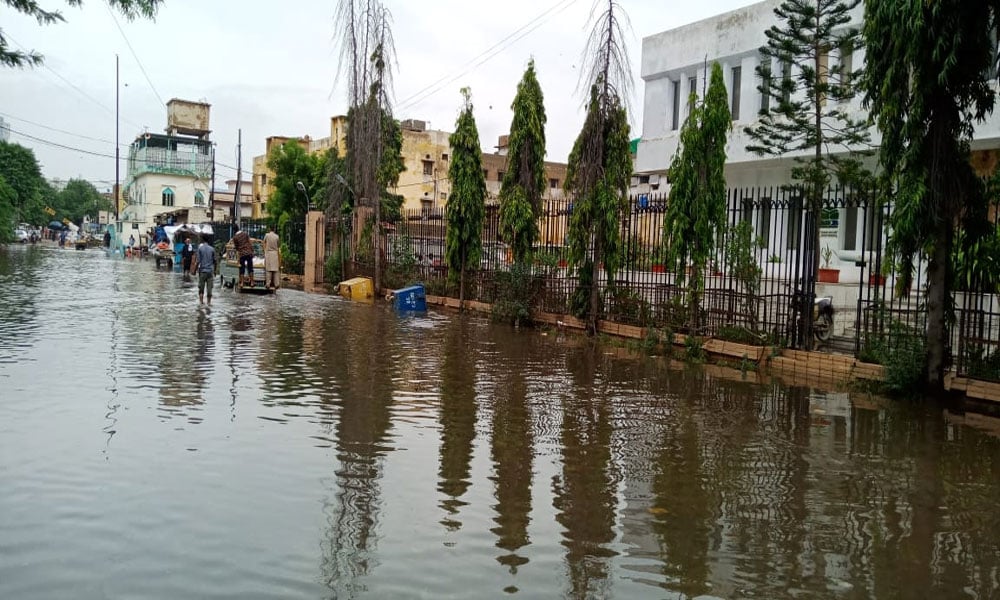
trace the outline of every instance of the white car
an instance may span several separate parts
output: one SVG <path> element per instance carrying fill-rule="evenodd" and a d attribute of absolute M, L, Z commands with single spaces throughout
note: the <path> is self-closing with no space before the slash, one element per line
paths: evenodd
<path fill-rule="evenodd" d="M 29 233 L 25 229 L 17 228 L 14 233 L 15 237 L 15 241 L 22 243 L 26 243 L 29 241 L 30 237 Z"/>

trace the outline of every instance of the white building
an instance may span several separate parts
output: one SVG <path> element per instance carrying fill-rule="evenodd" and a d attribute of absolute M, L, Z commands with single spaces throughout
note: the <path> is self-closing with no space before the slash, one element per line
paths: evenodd
<path fill-rule="evenodd" d="M 637 148 L 632 193 L 662 193 L 668 190 L 666 171 L 677 150 L 681 126 L 688 114 L 688 97 L 692 92 L 702 97 L 707 86 L 706 72 L 713 62 L 719 62 L 723 70 L 733 118 L 733 129 L 727 147 L 726 179 L 730 189 L 790 185 L 794 154 L 777 159 L 760 157 L 745 150 L 749 140 L 744 128 L 755 123 L 768 101 L 757 89 L 761 83 L 755 71 L 762 59 L 760 48 L 766 44 L 766 30 L 780 23 L 774 12 L 781 0 L 766 0 L 742 8 L 644 38 L 642 46 L 641 73 L 644 84 L 644 95 L 641 140 Z M 991 171 L 997 163 L 997 150 L 1000 146 L 1000 114 L 994 113 L 986 122 L 977 126 L 973 145 L 973 160 L 982 172 Z M 827 242 L 844 257 L 861 248 L 864 232 L 855 214 L 846 214 L 849 209 L 841 209 L 838 230 L 823 231 Z M 863 49 L 843 56 L 834 50 L 827 60 L 831 70 L 841 64 L 851 70 L 863 67 L 865 56 Z M 865 115 L 860 96 L 843 103 L 847 113 L 856 118 Z M 860 28 L 863 16 L 863 4 L 854 9 L 852 26 Z M 752 218 L 759 233 L 771 216 L 754 214 Z M 773 62 L 770 70 L 775 78 L 783 76 L 783 66 Z M 874 127 L 871 133 L 872 143 L 877 145 L 881 139 Z"/>
<path fill-rule="evenodd" d="M 119 229 L 122 239 L 133 233 L 144 235 L 157 224 L 180 223 L 200 223 L 212 221 L 209 202 L 214 154 L 213 145 L 209 138 L 209 104 L 172 99 L 168 103 L 168 123 L 165 134 L 144 133 L 136 137 L 129 149 L 126 178 L 123 190 L 125 206 L 121 213 Z"/>

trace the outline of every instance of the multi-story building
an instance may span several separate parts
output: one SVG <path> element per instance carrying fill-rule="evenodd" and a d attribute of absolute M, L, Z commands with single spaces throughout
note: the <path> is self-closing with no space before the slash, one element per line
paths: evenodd
<path fill-rule="evenodd" d="M 330 118 L 330 136 L 314 140 L 308 135 L 300 137 L 274 136 L 266 138 L 265 145 L 265 154 L 253 157 L 252 170 L 252 205 L 251 213 L 254 218 L 260 218 L 266 215 L 266 205 L 270 195 L 274 174 L 272 170 L 268 168 L 267 161 L 273 149 L 290 141 L 295 141 L 309 153 L 324 152 L 332 148 L 336 148 L 340 156 L 346 155 L 347 116 L 337 115 Z"/>
<path fill-rule="evenodd" d="M 688 97 L 692 94 L 703 97 L 706 86 L 706 71 L 713 62 L 719 62 L 723 69 L 734 126 L 727 147 L 726 180 L 730 188 L 777 186 L 792 184 L 791 171 L 796 155 L 791 154 L 778 158 L 757 156 L 746 149 L 750 140 L 745 132 L 747 126 L 756 122 L 761 111 L 769 108 L 769 97 L 758 90 L 761 82 L 755 71 L 762 60 L 760 49 L 767 41 L 765 31 L 780 22 L 774 12 L 781 0 L 766 0 L 736 10 L 644 38 L 642 45 L 641 73 L 644 84 L 642 132 L 636 155 L 632 191 L 637 194 L 668 191 L 667 169 L 678 147 L 680 129 L 689 112 Z M 997 164 L 997 150 L 1000 146 L 1000 114 L 995 114 L 976 126 L 973 144 L 973 162 L 981 172 L 993 171 Z M 839 250 L 853 251 L 860 248 L 866 232 L 858 225 L 858 216 L 849 209 L 842 209 L 837 228 L 822 232 L 829 244 Z M 835 49 L 821 59 L 834 74 L 841 65 L 849 72 L 864 65 L 864 49 L 843 52 Z M 842 109 L 854 119 L 867 116 L 860 95 L 843 102 Z M 778 226 L 763 208 L 750 216 L 757 231 Z M 798 66 L 771 63 L 772 77 L 791 77 Z M 851 26 L 860 28 L 863 16 L 863 4 L 853 11 Z M 872 128 L 872 144 L 881 142 L 878 132 Z"/>
<path fill-rule="evenodd" d="M 233 219 L 235 215 L 235 209 L 237 189 L 237 179 L 226 180 L 226 189 L 215 189 L 211 198 L 215 214 L 223 214 L 224 218 Z M 252 182 L 245 179 L 240 182 L 239 191 L 239 214 L 242 219 L 253 218 Z"/>
<path fill-rule="evenodd" d="M 166 134 L 146 133 L 138 135 L 130 146 L 123 195 L 126 204 L 121 213 L 119 232 L 126 237 L 130 234 L 122 229 L 132 229 L 142 235 L 159 222 L 171 220 L 180 223 L 199 223 L 213 221 L 213 216 L 208 205 L 214 155 L 209 126 L 210 104 L 181 100 L 174 98 L 167 103 L 168 113 Z"/>

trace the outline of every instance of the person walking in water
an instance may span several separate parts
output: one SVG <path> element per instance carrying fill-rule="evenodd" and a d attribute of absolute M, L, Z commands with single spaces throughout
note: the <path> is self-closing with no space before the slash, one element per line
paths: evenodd
<path fill-rule="evenodd" d="M 191 242 L 190 237 L 185 237 L 184 245 L 181 253 L 182 259 L 182 263 L 183 279 L 185 282 L 190 281 L 190 275 L 193 258 L 195 253 L 195 249 Z"/>
<path fill-rule="evenodd" d="M 241 280 L 241 285 L 253 286 L 253 244 L 248 234 L 240 229 L 238 225 L 234 225 L 235 235 L 231 238 L 239 260 L 239 272 Z"/>
<path fill-rule="evenodd" d="M 270 225 L 263 239 L 264 249 L 266 281 L 266 285 L 269 289 L 276 290 L 278 286 L 280 265 L 280 240 L 274 229 L 274 225 Z"/>
<path fill-rule="evenodd" d="M 194 255 L 191 273 L 197 272 L 198 276 L 198 286 L 199 304 L 205 303 L 207 296 L 207 304 L 210 306 L 213 294 L 214 278 L 218 271 L 219 265 L 214 247 L 203 239 Z"/>

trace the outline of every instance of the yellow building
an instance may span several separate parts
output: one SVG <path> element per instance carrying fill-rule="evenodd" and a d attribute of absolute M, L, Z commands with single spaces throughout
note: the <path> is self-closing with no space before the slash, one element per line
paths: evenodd
<path fill-rule="evenodd" d="M 274 174 L 267 166 L 267 160 L 273 149 L 290 141 L 296 141 L 309 153 L 323 152 L 336 146 L 341 157 L 346 154 L 347 117 L 343 115 L 330 117 L 330 136 L 314 140 L 307 135 L 300 137 L 274 136 L 266 138 L 265 145 L 265 154 L 254 157 L 252 182 L 253 194 L 253 218 L 261 218 L 266 216 L 266 204 L 269 197 Z"/>

